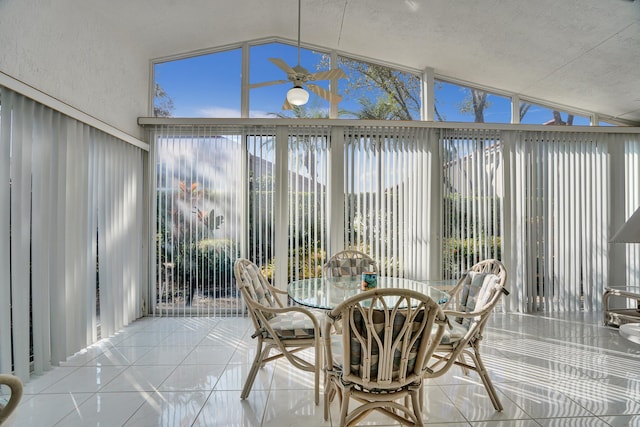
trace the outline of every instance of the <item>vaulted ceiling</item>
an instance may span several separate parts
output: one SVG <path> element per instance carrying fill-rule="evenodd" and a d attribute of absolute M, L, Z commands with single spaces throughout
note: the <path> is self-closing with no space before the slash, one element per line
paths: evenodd
<path fill-rule="evenodd" d="M 640 0 L 355 0 L 302 0 L 301 35 L 303 44 L 326 47 L 344 53 L 416 70 L 432 68 L 437 76 L 445 76 L 487 88 L 588 111 L 640 124 Z M 297 0 L 118 0 L 75 2 L 77 8 L 69 13 L 97 14 L 104 23 L 133 43 L 150 59 L 253 40 L 274 37 L 295 41 L 297 37 Z"/>

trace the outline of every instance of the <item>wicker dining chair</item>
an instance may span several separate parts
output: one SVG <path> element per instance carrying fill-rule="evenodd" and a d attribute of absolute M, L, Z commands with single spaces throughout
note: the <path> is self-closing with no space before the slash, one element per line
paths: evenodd
<path fill-rule="evenodd" d="M 481 357 L 481 346 L 486 324 L 503 294 L 508 295 L 505 285 L 507 274 L 505 267 L 500 261 L 493 259 L 488 259 L 475 264 L 458 282 L 456 286 L 450 291 L 451 298 L 442 308 L 449 321 L 449 325 L 446 329 L 441 342 L 437 349 L 431 362 L 428 367 L 426 377 L 431 378 L 443 375 L 454 365 L 462 367 L 464 373 L 468 374 L 470 370 L 476 371 L 480 377 L 495 409 L 500 412 L 504 409 L 502 405 Z"/>
<path fill-rule="evenodd" d="M 337 394 L 340 400 L 340 426 L 355 425 L 375 409 L 404 424 L 422 426 L 422 405 L 419 400 L 423 383 L 425 363 L 431 358 L 444 332 L 446 317 L 437 303 L 423 293 L 410 290 L 387 288 L 366 291 L 344 301 L 328 313 L 323 332 L 325 347 L 325 380 L 324 419 L 328 419 L 330 405 Z M 330 334 L 334 323 L 341 323 L 342 335 Z M 349 410 L 350 403 L 360 403 L 354 410 Z"/>
<path fill-rule="evenodd" d="M 319 385 L 322 355 L 319 323 L 313 313 L 306 308 L 293 306 L 288 307 L 283 305 L 277 297 L 278 293 L 284 292 L 270 285 L 256 264 L 246 259 L 237 259 L 234 270 L 237 286 L 241 293 L 255 328 L 252 338 L 257 338 L 257 348 L 255 357 L 241 394 L 242 399 L 248 397 L 259 368 L 263 367 L 268 362 L 284 357 L 294 366 L 302 370 L 314 373 L 315 404 L 319 404 Z M 313 348 L 315 352 L 315 361 L 310 361 L 298 355 L 298 351 Z M 269 356 L 272 350 L 276 351 L 275 355 Z"/>
<path fill-rule="evenodd" d="M 357 276 L 364 272 L 371 272 L 378 273 L 378 268 L 376 262 L 368 255 L 362 252 L 355 250 L 344 250 L 333 255 L 323 266 L 323 277 L 330 277 Z"/>
<path fill-rule="evenodd" d="M 16 409 L 23 393 L 23 385 L 20 379 L 15 376 L 7 374 L 0 374 L 0 386 L 5 385 L 10 389 L 10 395 L 6 405 L 0 404 L 0 425 L 5 423 Z"/>

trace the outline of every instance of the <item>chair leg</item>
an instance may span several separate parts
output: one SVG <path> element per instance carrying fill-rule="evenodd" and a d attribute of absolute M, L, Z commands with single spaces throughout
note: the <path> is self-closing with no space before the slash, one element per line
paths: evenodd
<path fill-rule="evenodd" d="M 336 394 L 335 387 L 329 381 L 325 381 L 324 404 L 324 419 L 326 422 L 329 418 L 330 410 L 330 406 Z"/>
<path fill-rule="evenodd" d="M 253 384 L 257 375 L 259 369 L 262 367 L 265 354 L 269 352 L 270 348 L 268 347 L 264 349 L 262 347 L 263 343 L 261 338 L 258 339 L 256 354 L 241 394 L 241 399 L 246 399 L 250 392 Z"/>
<path fill-rule="evenodd" d="M 482 361 L 478 351 L 477 352 L 474 346 L 474 352 L 470 353 L 479 375 L 482 380 L 485 387 L 495 409 L 500 412 L 503 411 L 503 407 L 498 397 L 498 395 L 495 389 L 488 373 Z"/>
<path fill-rule="evenodd" d="M 341 427 L 346 426 L 346 420 L 350 401 L 351 395 L 351 386 L 345 386 L 343 390 L 341 402 L 340 420 L 339 424 Z"/>
<path fill-rule="evenodd" d="M 416 426 L 423 426 L 422 415 L 422 403 L 420 400 L 422 393 L 423 384 L 418 390 L 411 390 L 410 395 L 412 405 L 414 414 L 416 418 Z M 404 405 L 407 406 L 409 405 Z"/>
<path fill-rule="evenodd" d="M 315 350 L 315 359 L 316 357 L 315 364 L 314 376 L 315 388 L 315 405 L 319 405 L 319 398 L 320 394 L 319 393 L 320 372 L 322 364 L 322 353 L 321 340 L 317 339 Z"/>

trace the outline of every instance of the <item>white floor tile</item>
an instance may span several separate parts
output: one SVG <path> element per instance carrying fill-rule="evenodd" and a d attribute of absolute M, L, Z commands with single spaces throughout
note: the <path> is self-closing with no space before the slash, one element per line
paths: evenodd
<path fill-rule="evenodd" d="M 579 418 L 555 418 L 537 419 L 536 421 L 543 427 L 610 427 L 607 423 L 601 419 L 596 417 L 581 417 Z"/>
<path fill-rule="evenodd" d="M 599 417 L 604 421 L 613 427 L 621 427 L 636 426 L 640 425 L 640 415 L 627 416 L 625 415 L 619 415 L 617 416 L 605 416 Z"/>
<path fill-rule="evenodd" d="M 223 346 L 200 345 L 188 354 L 181 364 L 198 365 L 216 364 L 217 365 L 221 364 L 225 365 L 230 362 L 236 350 L 235 348 Z"/>
<path fill-rule="evenodd" d="M 101 389 L 101 392 L 131 392 L 135 391 L 139 392 L 143 391 L 150 392 L 156 391 L 160 385 L 166 380 L 173 371 L 174 367 L 170 366 L 160 369 L 156 366 L 129 366 L 111 381 L 111 382 Z"/>
<path fill-rule="evenodd" d="M 13 424 L 14 427 L 23 426 L 31 426 L 46 427 L 53 426 L 63 418 L 72 412 L 84 402 L 91 397 L 94 393 L 69 393 L 51 394 L 39 394 L 32 397 L 21 402 L 15 413 L 15 418 Z"/>
<path fill-rule="evenodd" d="M 178 365 L 158 388 L 162 391 L 212 391 L 225 369 L 225 365 Z"/>
<path fill-rule="evenodd" d="M 148 351 L 134 362 L 135 365 L 171 365 L 175 366 L 181 364 L 183 361 L 193 349 L 192 347 L 178 346 L 157 346 Z"/>
<path fill-rule="evenodd" d="M 121 365 L 128 366 L 136 362 L 141 357 L 153 349 L 155 347 L 149 346 L 133 346 L 129 347 L 123 346 L 114 346 L 114 347 L 107 349 L 101 354 L 85 364 L 86 366 L 90 365 L 95 366 L 99 365 L 106 366 L 110 365 L 113 366 Z"/>
<path fill-rule="evenodd" d="M 144 396 L 138 393 L 97 393 L 88 398 L 73 411 L 59 422 L 55 427 L 87 427 L 118 426 L 124 425 L 125 423 L 145 401 Z"/>
<path fill-rule="evenodd" d="M 34 376 L 25 385 L 25 394 L 15 415 L 13 426 L 200 426 L 335 426 L 339 418 L 337 400 L 332 404 L 330 421 L 324 421 L 322 396 L 318 407 L 313 404 L 313 374 L 298 370 L 282 359 L 268 364 L 259 371 L 248 398 L 242 401 L 239 397 L 256 352 L 256 341 L 250 338 L 251 324 L 248 318 L 144 318 L 72 357 L 64 363 L 40 376 Z M 505 409 L 502 413 L 495 411 L 477 374 L 464 375 L 461 369 L 454 367 L 442 377 L 426 380 L 423 420 L 427 426 L 463 427 L 614 426 L 640 425 L 640 347 L 620 337 L 616 329 L 604 327 L 599 313 L 566 313 L 531 315 L 495 313 L 488 326 L 482 350 L 484 360 Z M 389 426 L 399 424 L 380 413 L 372 413 L 361 425 Z"/>
<path fill-rule="evenodd" d="M 61 393 L 74 392 L 78 393 L 87 392 L 97 392 L 106 385 L 118 375 L 127 368 L 123 366 L 88 366 L 81 367 L 45 389 L 43 393 Z"/>
<path fill-rule="evenodd" d="M 198 426 L 205 427 L 215 427 L 238 426 L 257 427 L 262 425 L 262 421 L 267 403 L 268 394 L 268 390 L 253 390 L 247 399 L 243 400 L 239 399 L 239 391 L 214 391 L 206 402 L 194 424 L 194 427 Z"/>
<path fill-rule="evenodd" d="M 314 403 L 314 394 L 313 389 L 307 390 L 299 390 L 275 389 L 270 392 L 262 424 L 262 426 L 285 427 L 296 427 L 303 426 L 307 427 L 322 426 L 330 426 L 330 420 L 325 422 L 323 418 L 323 408 L 322 404 L 316 406 Z"/>
<path fill-rule="evenodd" d="M 124 425 L 127 427 L 151 427 L 160 426 L 164 427 L 183 426 L 191 426 L 198 416 L 206 402 L 209 396 L 210 392 L 206 391 L 199 391 L 195 392 L 156 392 L 147 396 L 143 404 Z"/>

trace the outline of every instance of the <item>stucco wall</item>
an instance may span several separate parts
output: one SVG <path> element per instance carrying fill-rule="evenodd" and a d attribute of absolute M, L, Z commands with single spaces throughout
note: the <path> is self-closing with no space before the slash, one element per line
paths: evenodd
<path fill-rule="evenodd" d="M 136 46 L 136 40 L 130 40 L 123 34 L 112 33 L 107 22 L 100 18 L 99 11 L 89 2 L 75 0 L 0 0 L 0 71 L 106 123 L 137 138 L 143 136 L 137 122 L 137 116 L 148 116 L 148 99 L 149 63 Z"/>

